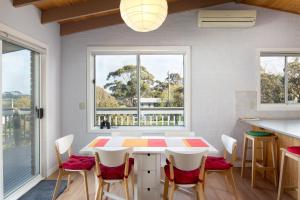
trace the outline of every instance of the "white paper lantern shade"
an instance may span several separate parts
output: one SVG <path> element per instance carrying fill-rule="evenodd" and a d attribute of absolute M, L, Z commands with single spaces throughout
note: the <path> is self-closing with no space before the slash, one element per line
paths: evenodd
<path fill-rule="evenodd" d="M 166 0 L 121 0 L 120 4 L 120 8 L 121 16 L 124 21 L 129 27 L 138 32 L 147 32 L 152 31 L 157 29 L 162 25 L 166 18 L 168 13 L 168 5 Z"/>

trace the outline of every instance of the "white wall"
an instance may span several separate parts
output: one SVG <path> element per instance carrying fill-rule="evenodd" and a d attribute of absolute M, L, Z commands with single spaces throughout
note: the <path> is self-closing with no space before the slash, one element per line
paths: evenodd
<path fill-rule="evenodd" d="M 256 90 L 256 48 L 300 48 L 300 16 L 283 12 L 232 3 L 216 7 L 223 9 L 231 8 L 238 9 L 258 9 L 257 26 L 247 29 L 201 29 L 197 27 L 197 11 L 193 11 L 169 15 L 166 22 L 159 30 L 148 33 L 140 33 L 134 32 L 124 25 L 119 25 L 75 34 L 63 37 L 62 43 L 62 134 L 75 134 L 75 149 L 78 150 L 85 145 L 97 135 L 86 133 L 86 111 L 79 109 L 79 102 L 86 102 L 86 48 L 90 45 L 186 45 L 192 46 L 192 130 L 204 137 L 221 149 L 220 138 L 221 133 L 228 133 L 241 139 L 242 133 L 237 124 L 238 115 L 236 111 L 236 91 L 249 91 L 249 98 L 253 98 L 252 92 Z M 268 116 L 277 117 L 299 117 L 299 112 L 267 112 Z M 262 115 L 258 111 L 257 116 Z"/>
<path fill-rule="evenodd" d="M 47 168 L 49 172 L 56 167 L 55 153 L 54 148 L 54 142 L 61 134 L 60 99 L 60 86 L 61 42 L 61 38 L 59 34 L 59 25 L 57 24 L 42 25 L 40 21 L 40 11 L 33 6 L 27 6 L 19 8 L 14 8 L 10 0 L 0 0 L 0 22 L 25 34 L 48 45 L 49 50 L 47 59 L 46 80 L 46 85 L 47 87 L 46 92 L 47 100 L 46 98 L 47 105 L 45 109 L 45 118 L 47 125 L 47 145 L 47 156 Z"/>

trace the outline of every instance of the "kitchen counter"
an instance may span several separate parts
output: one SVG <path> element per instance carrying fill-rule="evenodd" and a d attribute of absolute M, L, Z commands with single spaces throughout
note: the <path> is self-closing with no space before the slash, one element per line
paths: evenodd
<path fill-rule="evenodd" d="M 245 123 L 250 125 L 253 126 L 266 129 L 272 131 L 285 135 L 292 137 L 294 137 L 300 139 L 300 120 L 298 119 L 293 119 L 285 120 L 275 119 L 271 120 L 261 119 L 258 120 L 254 119 L 242 119 L 241 121 L 245 122 Z"/>

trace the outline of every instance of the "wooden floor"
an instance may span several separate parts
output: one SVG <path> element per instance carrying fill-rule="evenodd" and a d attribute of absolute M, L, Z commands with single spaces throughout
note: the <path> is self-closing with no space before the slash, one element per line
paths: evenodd
<path fill-rule="evenodd" d="M 275 200 L 277 196 L 277 193 L 273 185 L 259 177 L 257 177 L 257 188 L 252 189 L 250 185 L 250 168 L 246 170 L 247 178 L 242 179 L 240 176 L 240 169 L 235 169 L 235 177 L 241 200 Z M 205 195 L 207 200 L 230 200 L 235 198 L 231 194 L 231 188 L 227 189 L 225 183 L 223 176 L 216 174 L 210 174 L 207 178 L 207 186 L 205 190 Z M 73 176 L 73 183 L 72 183 L 69 191 L 65 192 L 59 196 L 58 200 L 85 200 L 84 195 L 83 180 L 80 175 Z M 185 192 L 176 191 L 174 200 L 186 200 L 195 199 L 195 197 L 189 194 L 183 193 Z M 89 175 L 89 191 L 90 199 L 94 200 L 94 177 L 91 172 Z M 120 196 L 124 197 L 123 191 L 121 185 L 117 184 L 111 187 L 111 191 Z M 292 198 L 285 194 L 281 200 L 292 200 Z M 55 174 L 48 178 L 51 179 L 56 179 L 56 174 Z"/>

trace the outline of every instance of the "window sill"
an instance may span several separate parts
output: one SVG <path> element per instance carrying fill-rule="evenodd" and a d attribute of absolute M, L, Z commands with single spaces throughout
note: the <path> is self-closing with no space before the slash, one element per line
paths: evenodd
<path fill-rule="evenodd" d="M 257 110 L 260 111 L 299 111 L 300 109 L 300 104 L 258 104 L 257 106 Z"/>
<path fill-rule="evenodd" d="M 185 127 L 125 127 L 106 129 L 101 129 L 97 128 L 93 127 L 95 128 L 90 128 L 88 131 L 89 134 L 110 134 L 113 132 L 122 132 L 126 133 L 131 132 L 141 132 L 144 134 L 150 134 L 157 135 L 164 134 L 164 132 L 169 131 L 191 131 L 189 128 Z"/>

